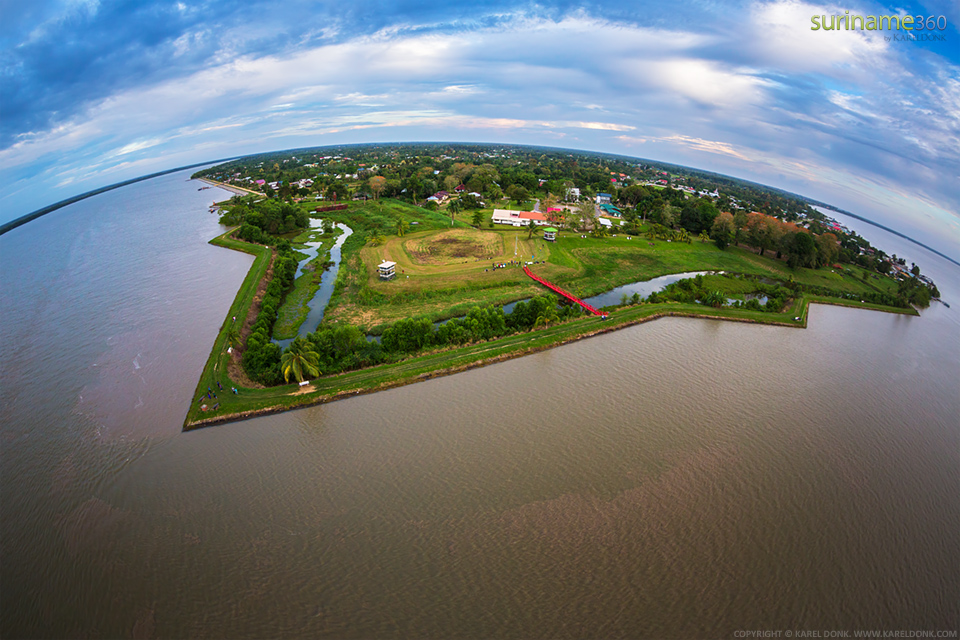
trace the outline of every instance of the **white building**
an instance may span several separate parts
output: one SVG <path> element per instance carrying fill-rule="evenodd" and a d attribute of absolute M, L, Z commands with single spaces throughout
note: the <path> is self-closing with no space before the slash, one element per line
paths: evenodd
<path fill-rule="evenodd" d="M 501 224 L 510 225 L 516 227 L 523 227 L 528 226 L 529 222 L 533 221 L 536 225 L 543 226 L 550 224 L 546 217 L 541 212 L 519 211 L 495 209 L 492 216 L 492 222 L 495 224 Z"/>
<path fill-rule="evenodd" d="M 396 263 L 391 261 L 384 261 L 378 265 L 378 270 L 380 278 L 385 280 L 389 280 L 395 278 L 395 271 Z"/>

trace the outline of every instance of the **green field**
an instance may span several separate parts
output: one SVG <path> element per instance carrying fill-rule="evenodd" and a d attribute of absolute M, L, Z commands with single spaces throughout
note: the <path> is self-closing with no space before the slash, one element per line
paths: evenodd
<path fill-rule="evenodd" d="M 493 234 L 501 238 L 502 253 L 495 257 L 480 251 L 456 260 L 426 262 L 422 258 L 425 247 L 439 234 L 436 228 L 415 231 L 402 237 L 389 236 L 382 245 L 365 247 L 346 257 L 341 272 L 344 294 L 331 301 L 325 316 L 331 321 L 346 322 L 369 330 L 405 317 L 422 316 L 437 320 L 464 314 L 471 306 L 504 303 L 529 297 L 543 290 L 516 268 L 489 270 L 494 261 L 516 259 L 546 261 L 531 268 L 541 276 L 584 298 L 625 284 L 675 273 L 706 270 L 755 275 L 781 281 L 793 280 L 801 284 L 824 287 L 845 293 L 896 291 L 896 282 L 889 278 L 861 280 L 861 269 L 849 266 L 843 270 L 789 269 L 784 261 L 760 256 L 746 248 L 730 247 L 721 251 L 713 243 L 652 241 L 643 236 L 626 236 L 622 231 L 608 238 L 594 238 L 574 231 L 561 231 L 556 243 L 545 242 L 538 232 L 530 240 L 527 229 L 507 227 L 472 229 L 459 221 L 471 217 L 464 212 L 457 217 L 457 228 L 476 237 L 478 245 L 489 242 L 478 237 Z M 382 283 L 375 273 L 376 264 L 385 259 L 398 262 L 398 279 Z M 442 210 L 436 214 L 449 224 Z M 358 206 L 358 213 L 371 206 Z"/>

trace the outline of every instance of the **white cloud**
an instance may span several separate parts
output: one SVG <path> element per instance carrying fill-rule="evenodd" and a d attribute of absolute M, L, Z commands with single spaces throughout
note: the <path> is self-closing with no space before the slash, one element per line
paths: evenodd
<path fill-rule="evenodd" d="M 23 188 L 22 169 L 31 166 L 36 183 L 65 190 L 54 199 L 135 175 L 210 158 L 277 148 L 368 140 L 447 139 L 537 141 L 564 139 L 566 144 L 612 152 L 643 148 L 643 156 L 728 172 L 828 199 L 828 195 L 854 190 L 874 207 L 892 210 L 896 184 L 912 184 L 912 193 L 932 210 L 949 211 L 960 199 L 946 183 L 956 179 L 960 124 L 960 73 L 939 61 L 932 82 L 917 83 L 903 63 L 904 53 L 853 32 L 809 32 L 810 16 L 834 10 L 807 3 L 786 1 L 751 5 L 750 20 L 736 33 L 694 33 L 610 23 L 580 12 L 555 21 L 527 15 L 501 21 L 495 28 L 424 32 L 399 26 L 353 39 L 301 49 L 287 55 L 233 57 L 221 50 L 205 70 L 115 94 L 54 129 L 21 135 L 13 146 L 0 151 L 0 169 L 16 175 L 5 184 L 0 209 L 42 190 Z M 257 37 L 256 24 L 246 36 Z"/>
<path fill-rule="evenodd" d="M 745 27 L 743 35 L 745 47 L 766 64 L 781 71 L 804 72 L 823 71 L 837 71 L 845 65 L 862 65 L 865 61 L 872 60 L 871 66 L 884 56 L 885 46 L 881 33 L 859 30 L 826 31 L 822 29 L 813 31 L 811 17 L 816 16 L 844 15 L 850 6 L 842 8 L 836 5 L 819 5 L 791 0 L 778 2 L 756 2 L 752 7 L 749 26 Z"/>

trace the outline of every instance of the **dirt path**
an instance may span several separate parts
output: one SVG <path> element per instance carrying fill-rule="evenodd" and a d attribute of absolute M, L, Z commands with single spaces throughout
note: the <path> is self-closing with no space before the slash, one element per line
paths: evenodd
<path fill-rule="evenodd" d="M 245 345 L 248 338 L 252 332 L 252 328 L 260 311 L 261 303 L 268 285 L 272 278 L 276 255 L 275 249 L 271 254 L 270 263 L 264 276 L 258 284 L 256 293 L 240 332 L 241 344 Z M 264 386 L 250 379 L 242 367 L 242 359 L 243 347 L 234 349 L 228 361 L 227 369 L 230 378 L 242 387 L 262 389 Z"/>

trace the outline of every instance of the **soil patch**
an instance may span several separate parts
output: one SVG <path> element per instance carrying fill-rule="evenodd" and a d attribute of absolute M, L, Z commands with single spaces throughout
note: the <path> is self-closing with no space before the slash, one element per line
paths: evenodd
<path fill-rule="evenodd" d="M 454 229 L 422 238 L 413 239 L 406 244 L 406 248 L 414 263 L 421 264 L 441 264 L 451 260 L 467 258 L 482 259 L 486 260 L 502 254 L 502 241 L 498 234 L 469 229 Z"/>

